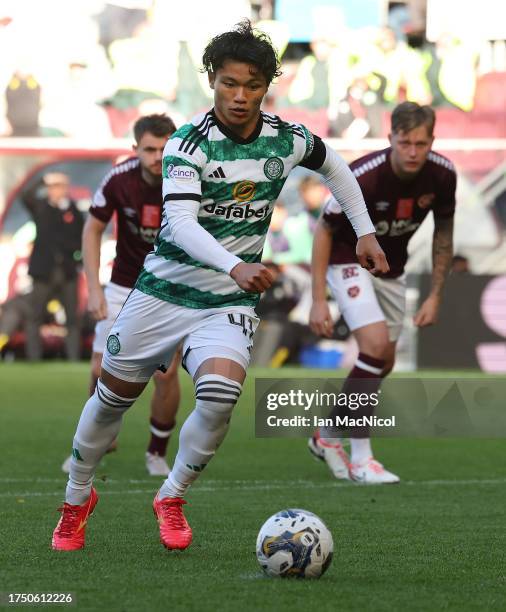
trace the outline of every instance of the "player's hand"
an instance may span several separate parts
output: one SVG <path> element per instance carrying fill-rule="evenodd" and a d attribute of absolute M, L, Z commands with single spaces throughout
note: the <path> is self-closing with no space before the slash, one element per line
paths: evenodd
<path fill-rule="evenodd" d="M 334 322 L 331 316 L 329 307 L 326 300 L 314 301 L 311 308 L 309 318 L 309 324 L 312 331 L 319 336 L 323 336 L 328 338 L 332 337 L 334 325 Z"/>
<path fill-rule="evenodd" d="M 432 325 L 437 322 L 438 313 L 441 301 L 439 297 L 434 295 L 428 297 L 422 304 L 420 308 L 413 318 L 414 324 L 418 327 L 424 327 Z"/>
<path fill-rule="evenodd" d="M 390 268 L 385 255 L 376 238 L 375 234 L 367 234 L 358 239 L 356 247 L 356 255 L 361 266 L 366 269 L 372 274 L 376 276 L 387 273 Z"/>
<path fill-rule="evenodd" d="M 231 270 L 230 275 L 233 280 L 238 284 L 240 288 L 246 291 L 262 293 L 271 286 L 274 281 L 274 278 L 270 271 L 263 264 L 257 263 L 239 263 Z"/>
<path fill-rule="evenodd" d="M 92 316 L 96 321 L 104 320 L 107 316 L 107 304 L 103 290 L 101 287 L 94 289 L 89 289 L 88 304 L 88 309 Z"/>

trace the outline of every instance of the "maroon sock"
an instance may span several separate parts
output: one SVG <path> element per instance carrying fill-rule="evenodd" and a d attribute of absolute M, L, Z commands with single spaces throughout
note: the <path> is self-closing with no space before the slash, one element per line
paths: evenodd
<path fill-rule="evenodd" d="M 348 407 L 336 406 L 330 415 L 334 420 L 336 416 L 342 417 L 346 415 L 350 418 L 371 417 L 374 411 L 374 406 L 368 404 L 364 406 L 359 406 L 354 409 L 350 409 L 351 399 L 356 398 L 361 394 L 366 394 L 370 397 L 372 393 L 377 393 L 382 381 L 381 374 L 386 361 L 374 358 L 364 353 L 359 353 L 353 368 L 344 382 L 341 392 L 348 394 Z M 357 427 L 346 429 L 348 437 L 357 438 L 368 438 L 370 434 L 368 425 L 363 427 Z"/>
<path fill-rule="evenodd" d="M 150 421 L 150 426 L 151 436 L 147 452 L 161 456 L 165 456 L 168 442 L 173 429 L 176 423 L 172 423 L 168 425 L 151 418 Z"/>

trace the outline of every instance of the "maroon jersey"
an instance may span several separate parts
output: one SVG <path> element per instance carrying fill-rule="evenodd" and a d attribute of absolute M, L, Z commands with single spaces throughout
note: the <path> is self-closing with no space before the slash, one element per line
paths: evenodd
<path fill-rule="evenodd" d="M 376 229 L 376 237 L 386 255 L 391 270 L 384 277 L 396 278 L 402 274 L 406 263 L 408 242 L 431 209 L 437 218 L 448 218 L 453 216 L 455 207 L 456 173 L 453 165 L 446 157 L 430 151 L 426 162 L 415 178 L 409 181 L 403 181 L 394 174 L 390 161 L 391 147 L 381 151 L 366 155 L 353 162 L 350 166 L 362 190 L 369 214 Z M 329 264 L 337 264 L 357 262 L 355 250 L 357 238 L 351 225 L 335 200 L 331 198 L 324 210 L 323 218 L 334 230 Z"/>
<path fill-rule="evenodd" d="M 151 250 L 160 226 L 162 203 L 162 185 L 151 186 L 142 178 L 140 163 L 137 158 L 131 158 L 114 167 L 105 177 L 95 194 L 89 212 L 100 221 L 108 223 L 115 211 L 117 216 L 117 234 L 116 257 L 114 261 L 111 278 L 111 282 L 128 287 L 133 287 L 140 271 L 146 255 Z"/>

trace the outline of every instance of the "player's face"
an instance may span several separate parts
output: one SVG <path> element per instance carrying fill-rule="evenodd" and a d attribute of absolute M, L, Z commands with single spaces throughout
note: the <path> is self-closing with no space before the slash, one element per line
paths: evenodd
<path fill-rule="evenodd" d="M 391 158 L 392 167 L 395 174 L 401 178 L 407 179 L 412 178 L 421 170 L 424 165 L 433 143 L 434 137 L 430 135 L 426 125 L 422 125 L 407 132 L 399 132 L 388 135 L 392 149 Z"/>
<path fill-rule="evenodd" d="M 214 92 L 215 113 L 221 122 L 240 136 L 246 139 L 254 130 L 259 117 L 261 103 L 268 89 L 268 85 L 264 75 L 253 65 L 228 59 L 219 70 L 209 74 L 209 83 Z"/>
<path fill-rule="evenodd" d="M 142 136 L 137 144 L 133 148 L 137 155 L 140 161 L 143 176 L 147 182 L 160 181 L 162 178 L 162 165 L 163 151 L 166 143 L 171 134 L 170 133 L 163 137 L 158 137 L 146 131 Z"/>

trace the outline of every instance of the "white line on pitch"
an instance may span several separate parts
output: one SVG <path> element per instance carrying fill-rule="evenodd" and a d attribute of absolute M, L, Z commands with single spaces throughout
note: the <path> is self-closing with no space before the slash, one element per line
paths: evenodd
<path fill-rule="evenodd" d="M 231 481 L 220 486 L 206 485 L 198 486 L 193 489 L 191 493 L 223 491 L 236 491 L 281 490 L 301 486 L 314 489 L 328 489 L 351 486 L 351 483 L 344 482 L 340 483 L 336 482 L 318 483 L 298 480 L 300 481 L 280 481 L 276 482 L 256 481 Z M 403 485 L 414 486 L 461 486 L 506 484 L 506 479 L 474 479 L 472 480 L 442 480 L 420 481 L 405 481 Z M 16 493 L 10 492 L 0 493 L 0 498 L 23 498 L 51 496 L 61 496 L 63 491 L 51 492 L 24 491 Z M 149 489 L 134 489 L 114 490 L 100 489 L 100 495 L 130 495 L 152 493 L 156 490 L 155 482 L 153 487 Z M 117 483 L 129 484 L 133 481 L 115 481 Z M 360 488 L 364 488 L 363 484 Z"/>

